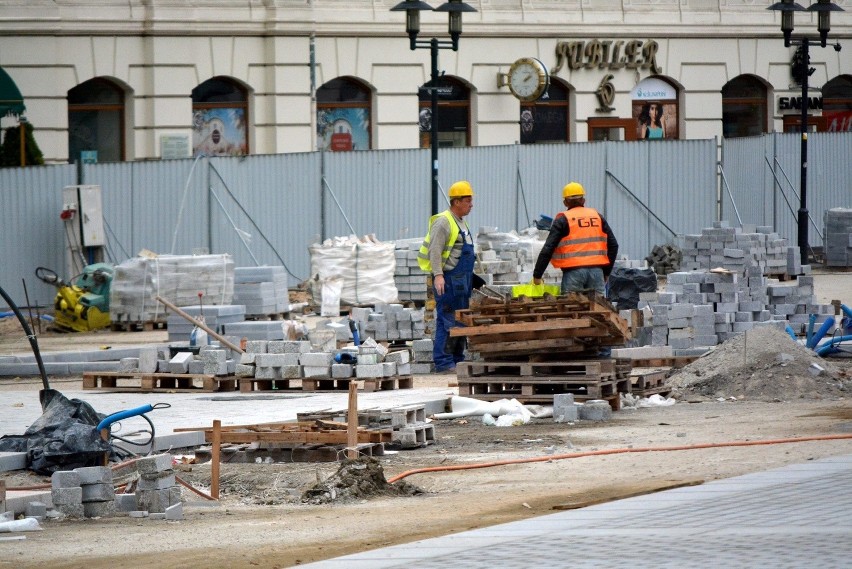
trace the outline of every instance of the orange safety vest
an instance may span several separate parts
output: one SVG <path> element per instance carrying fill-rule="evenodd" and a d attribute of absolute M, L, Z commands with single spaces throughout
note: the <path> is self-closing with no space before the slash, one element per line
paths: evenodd
<path fill-rule="evenodd" d="M 609 259 L 607 253 L 607 237 L 602 228 L 603 222 L 599 213 L 591 208 L 577 207 L 558 214 L 566 217 L 569 229 L 568 235 L 561 239 L 555 250 L 551 260 L 553 267 L 561 269 L 569 269 L 581 267 L 603 267 L 609 265 Z"/>

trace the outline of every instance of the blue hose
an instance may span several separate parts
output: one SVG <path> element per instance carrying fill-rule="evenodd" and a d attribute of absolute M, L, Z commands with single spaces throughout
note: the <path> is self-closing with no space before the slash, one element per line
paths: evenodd
<path fill-rule="evenodd" d="M 129 417 L 140 415 L 151 411 L 155 408 L 152 405 L 148 404 L 135 408 L 122 411 L 112 414 L 101 420 L 97 426 L 97 430 L 100 431 L 113 423 Z"/>
<path fill-rule="evenodd" d="M 834 337 L 827 340 L 821 345 L 815 348 L 814 350 L 817 355 L 823 356 L 840 350 L 837 347 L 841 342 L 852 341 L 852 335 L 846 335 L 844 336 Z"/>
<path fill-rule="evenodd" d="M 808 340 L 806 346 L 811 349 L 815 349 L 816 347 L 825 335 L 835 324 L 835 320 L 833 317 L 829 316 L 822 325 L 816 333 Z"/>
<path fill-rule="evenodd" d="M 790 337 L 795 341 L 799 341 L 794 330 L 790 325 L 785 326 L 785 330 Z"/>

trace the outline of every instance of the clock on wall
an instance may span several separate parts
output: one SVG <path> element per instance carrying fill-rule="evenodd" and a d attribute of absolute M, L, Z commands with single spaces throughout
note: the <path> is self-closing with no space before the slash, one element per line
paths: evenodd
<path fill-rule="evenodd" d="M 519 59 L 512 64 L 507 74 L 507 83 L 512 94 L 521 101 L 534 101 L 540 98 L 549 87 L 549 75 L 546 66 L 538 59 L 526 57 Z"/>

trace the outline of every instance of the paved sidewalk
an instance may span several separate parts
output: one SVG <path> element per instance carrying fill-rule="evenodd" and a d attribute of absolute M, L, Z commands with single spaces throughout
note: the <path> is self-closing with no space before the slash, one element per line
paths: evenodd
<path fill-rule="evenodd" d="M 628 499 L 342 557 L 301 567 L 341 569 L 424 568 L 539 568 L 543 567 L 659 569 L 726 568 L 852 568 L 852 455 L 835 457 Z M 416 520 L 416 508 L 412 508 L 412 522 Z"/>

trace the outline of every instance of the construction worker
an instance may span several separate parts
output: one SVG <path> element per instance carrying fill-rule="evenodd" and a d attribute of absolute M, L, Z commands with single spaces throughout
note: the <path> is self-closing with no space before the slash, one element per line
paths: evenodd
<path fill-rule="evenodd" d="M 562 196 L 566 211 L 558 213 L 552 223 L 549 234 L 539 255 L 534 269 L 533 278 L 534 284 L 542 284 L 542 277 L 549 261 L 555 267 L 562 270 L 561 293 L 565 293 L 592 289 L 605 295 L 605 283 L 611 272 L 619 247 L 615 236 L 605 219 L 595 209 L 585 207 L 585 191 L 582 185 L 576 182 L 571 182 L 563 187 Z"/>
<path fill-rule="evenodd" d="M 468 308 L 471 295 L 475 255 L 472 233 L 464 219 L 471 211 L 473 204 L 473 190 L 468 181 L 457 181 L 449 187 L 450 208 L 430 218 L 428 232 L 419 250 L 418 261 L 421 270 L 432 273 L 435 302 L 435 329 L 433 341 L 433 352 L 435 371 L 439 373 L 453 373 L 457 363 L 464 360 L 464 341 L 449 341 L 449 329 L 460 325 L 455 318 L 455 311 Z"/>

